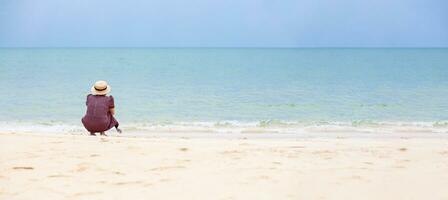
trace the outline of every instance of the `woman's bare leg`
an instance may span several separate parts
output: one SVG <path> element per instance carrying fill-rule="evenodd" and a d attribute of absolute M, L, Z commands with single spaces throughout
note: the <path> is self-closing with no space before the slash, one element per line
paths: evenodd
<path fill-rule="evenodd" d="M 100 135 L 103 136 L 108 136 L 104 133 L 106 132 L 100 132 Z"/>
<path fill-rule="evenodd" d="M 97 135 L 93 132 L 90 132 L 90 136 L 95 136 Z"/>

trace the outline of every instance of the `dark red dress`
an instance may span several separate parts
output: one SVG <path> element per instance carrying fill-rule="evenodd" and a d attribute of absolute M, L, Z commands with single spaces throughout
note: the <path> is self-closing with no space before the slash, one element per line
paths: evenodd
<path fill-rule="evenodd" d="M 89 94 L 86 101 L 87 108 L 86 115 L 82 118 L 82 122 L 84 126 L 88 131 L 92 133 L 99 132 L 103 132 L 108 130 L 115 126 L 118 127 L 119 123 L 112 115 L 109 111 L 110 108 L 114 108 L 114 100 L 112 96 L 99 95 L 95 95 Z"/>

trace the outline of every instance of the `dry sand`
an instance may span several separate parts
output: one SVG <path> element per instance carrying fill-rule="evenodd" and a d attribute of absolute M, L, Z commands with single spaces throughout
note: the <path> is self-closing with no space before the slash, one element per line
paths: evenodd
<path fill-rule="evenodd" d="M 4 133 L 0 137 L 0 199 L 205 199 L 381 199 L 448 199 L 448 138 L 422 138 L 412 139 L 394 138 L 390 139 L 368 138 L 319 138 L 286 139 L 176 138 L 163 138 L 90 137 L 86 136 Z"/>

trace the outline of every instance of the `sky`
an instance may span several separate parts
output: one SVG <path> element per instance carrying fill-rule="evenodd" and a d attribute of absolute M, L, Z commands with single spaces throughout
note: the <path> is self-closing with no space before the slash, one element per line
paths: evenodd
<path fill-rule="evenodd" d="M 0 47 L 448 47 L 448 1 L 444 0 L 278 0 L 117 0 L 0 0 Z"/>

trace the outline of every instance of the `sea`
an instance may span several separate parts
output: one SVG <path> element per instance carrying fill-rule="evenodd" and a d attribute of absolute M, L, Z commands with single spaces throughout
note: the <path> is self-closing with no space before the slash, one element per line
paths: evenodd
<path fill-rule="evenodd" d="M 1 48 L 0 53 L 0 131 L 18 131 L 68 133 L 85 133 L 81 120 L 86 110 L 85 100 L 93 83 L 98 80 L 105 80 L 110 84 L 116 107 L 116 117 L 124 131 L 149 133 L 162 132 L 197 132 L 226 134 L 239 133 L 295 133 L 321 131 L 388 132 L 400 131 L 448 133 L 448 48 L 443 48 Z"/>

